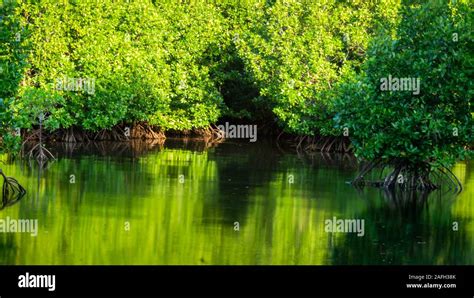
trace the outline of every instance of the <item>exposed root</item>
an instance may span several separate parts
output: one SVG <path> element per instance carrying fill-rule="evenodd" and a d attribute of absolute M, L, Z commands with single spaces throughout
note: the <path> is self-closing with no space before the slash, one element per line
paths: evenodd
<path fill-rule="evenodd" d="M 452 171 L 445 167 L 432 171 L 427 163 L 416 166 L 418 167 L 410 166 L 406 163 L 401 161 L 389 162 L 392 167 L 391 171 L 382 178 L 388 165 L 380 160 L 363 164 L 358 176 L 350 183 L 356 187 L 371 186 L 380 187 L 387 191 L 401 190 L 402 191 L 423 191 L 430 192 L 434 190 L 439 189 L 443 186 L 447 186 L 452 191 L 459 193 L 462 189 L 461 183 L 452 172 Z M 372 173 L 376 167 L 380 169 L 378 180 L 370 179 L 374 176 Z"/>
<path fill-rule="evenodd" d="M 22 156 L 27 156 L 30 160 L 34 159 L 37 161 L 41 168 L 45 166 L 49 160 L 54 160 L 55 158 L 53 154 L 43 145 L 43 141 L 42 122 L 40 121 L 39 129 L 32 134 L 23 142 L 21 152 Z M 38 143 L 32 147 L 26 155 L 24 153 L 24 149 L 26 142 L 37 136 Z"/>
<path fill-rule="evenodd" d="M 98 132 L 93 136 L 93 140 L 98 141 L 120 141 L 118 142 L 126 141 L 130 138 L 129 137 L 118 125 L 117 127 L 110 129 L 104 129 Z"/>
<path fill-rule="evenodd" d="M 0 174 L 3 178 L 2 193 L 2 198 L 0 208 L 0 210 L 6 207 L 14 204 L 20 200 L 26 193 L 26 191 L 17 180 L 11 177 L 7 177 L 0 168 Z"/>
<path fill-rule="evenodd" d="M 130 131 L 130 138 L 135 139 L 139 139 L 146 140 L 150 139 L 159 140 L 163 140 L 163 142 L 166 138 L 164 132 L 149 125 L 145 124 L 138 123 L 133 126 Z M 124 134 L 127 135 L 127 130 L 126 128 Z"/>
<path fill-rule="evenodd" d="M 73 127 L 67 128 L 69 129 L 64 130 L 59 133 L 59 140 L 65 142 L 71 143 L 82 142 L 86 142 L 90 141 L 90 139 L 89 135 L 85 132 L 81 130 L 76 129 Z"/>
<path fill-rule="evenodd" d="M 303 142 L 307 137 L 308 136 L 301 136 L 303 137 L 298 137 L 299 139 L 298 145 L 296 147 L 297 151 L 300 151 L 301 149 L 301 145 Z"/>
<path fill-rule="evenodd" d="M 356 157 L 352 154 L 348 153 L 344 154 L 339 154 L 316 152 L 307 152 L 301 153 L 297 151 L 298 157 L 306 163 L 310 164 L 312 166 L 317 168 L 326 167 L 341 167 L 353 170 L 357 169 L 358 163 Z M 281 151 L 285 153 L 285 151 Z"/>
<path fill-rule="evenodd" d="M 204 139 L 207 145 L 207 146 L 211 147 L 225 141 L 225 133 L 215 126 L 211 125 L 205 129 L 207 137 Z"/>
<path fill-rule="evenodd" d="M 26 155 L 28 158 L 32 158 L 38 160 L 45 161 L 43 160 L 55 159 L 54 155 L 40 143 L 39 143 L 34 146 L 33 147 Z"/>
<path fill-rule="evenodd" d="M 31 134 L 26 134 L 22 143 L 20 151 L 20 156 L 24 156 L 24 149 L 26 144 L 31 141 L 35 140 L 39 140 L 41 131 L 40 129 L 36 129 L 38 130 L 34 130 Z"/>
<path fill-rule="evenodd" d="M 297 136 L 292 142 L 296 147 L 296 151 L 315 152 L 325 152 L 330 153 L 334 152 L 343 153 L 347 153 L 352 152 L 352 145 L 348 137 L 334 136 Z M 281 133 L 277 139 L 277 143 L 281 137 Z"/>
<path fill-rule="evenodd" d="M 361 163 L 362 168 L 361 169 L 359 172 L 358 176 L 350 183 L 355 186 L 362 186 L 366 184 L 367 183 L 364 178 L 366 174 L 367 174 L 373 169 L 379 165 L 381 161 L 379 160 L 377 160 L 377 161 L 369 163 Z"/>
<path fill-rule="evenodd" d="M 462 185 L 462 183 L 460 181 L 454 174 L 451 170 L 446 167 L 443 167 L 443 170 L 440 169 L 440 173 L 441 172 L 446 175 L 451 182 L 454 187 L 456 192 L 461 192 L 463 188 Z"/>
<path fill-rule="evenodd" d="M 132 139 L 127 142 L 120 142 L 106 141 L 82 143 L 66 143 L 64 142 L 58 143 L 54 150 L 62 156 L 73 156 L 76 151 L 82 152 L 80 154 L 86 155 L 90 154 L 95 155 L 108 156 L 111 154 L 118 156 L 135 157 L 143 155 L 156 150 L 162 150 L 164 142 L 160 140 L 154 139 L 141 140 L 139 139 Z"/>
<path fill-rule="evenodd" d="M 280 139 L 284 132 L 284 130 L 282 130 L 278 135 L 276 141 L 277 145 L 278 144 Z"/>
<path fill-rule="evenodd" d="M 177 136 L 181 138 L 185 143 L 189 139 L 199 140 L 203 140 L 206 148 L 212 147 L 216 145 L 225 141 L 225 133 L 218 128 L 214 125 L 207 126 L 209 127 L 190 130 L 176 131 L 168 131 L 167 134 L 169 133 L 172 136 Z"/>
<path fill-rule="evenodd" d="M 60 129 L 47 134 L 45 138 L 51 141 L 57 141 L 69 143 L 78 143 L 94 141 L 115 141 L 122 142 L 129 141 L 132 139 L 152 139 L 164 141 L 166 138 L 164 132 L 160 129 L 149 125 L 145 123 L 136 123 L 130 126 L 124 125 L 117 125 L 109 129 L 105 129 L 95 132 L 88 131 L 75 127 L 70 127 L 66 129 Z M 24 139 L 25 143 L 38 138 L 38 129 Z"/>

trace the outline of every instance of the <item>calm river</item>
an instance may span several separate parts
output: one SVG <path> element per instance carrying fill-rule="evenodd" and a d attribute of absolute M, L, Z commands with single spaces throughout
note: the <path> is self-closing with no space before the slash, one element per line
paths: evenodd
<path fill-rule="evenodd" d="M 352 157 L 339 155 L 300 156 L 290 150 L 283 151 L 274 145 L 262 143 L 228 142 L 207 148 L 202 142 L 167 140 L 164 146 L 148 146 L 138 143 L 97 143 L 86 146 L 61 144 L 47 147 L 59 158 L 42 171 L 20 160 L 9 162 L 0 154 L 0 166 L 8 176 L 13 176 L 26 188 L 27 194 L 21 201 L 0 211 L 0 219 L 37 219 L 38 231 L 36 238 L 28 233 L 0 233 L 0 264 L 291 264 L 474 264 L 474 166 L 467 162 L 459 163 L 452 169 L 466 188 L 458 197 L 434 191 L 425 202 L 409 202 L 385 196 L 377 189 L 358 191 L 346 183 L 356 175 L 357 165 Z M 364 236 L 354 233 L 329 233 L 325 231 L 325 219 L 364 219 Z"/>

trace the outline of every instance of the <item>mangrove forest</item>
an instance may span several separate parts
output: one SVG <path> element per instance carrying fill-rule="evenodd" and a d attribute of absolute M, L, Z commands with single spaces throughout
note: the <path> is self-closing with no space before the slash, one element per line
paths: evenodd
<path fill-rule="evenodd" d="M 381 0 L 155 1 L 3 0 L 0 6 L 0 178 L 2 185 L 0 218 L 38 219 L 38 235 L 0 230 L 0 264 L 209 264 L 422 264 L 433 265 L 474 264 L 474 169 L 472 162 L 474 143 L 474 14 L 471 0 Z"/>

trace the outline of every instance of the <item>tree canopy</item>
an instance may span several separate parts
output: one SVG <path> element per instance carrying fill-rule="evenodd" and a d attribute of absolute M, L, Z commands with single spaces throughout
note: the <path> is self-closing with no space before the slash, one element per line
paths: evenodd
<path fill-rule="evenodd" d="M 75 127 L 85 131 L 98 132 L 126 124 L 143 123 L 164 130 L 180 131 L 205 128 L 225 117 L 275 123 L 286 133 L 307 136 L 341 136 L 344 129 L 348 131 L 356 153 L 361 159 L 382 161 L 388 163 L 401 160 L 413 167 L 423 164 L 432 167 L 449 164 L 467 154 L 466 147 L 473 142 L 472 33 L 472 8 L 467 0 L 449 1 L 338 1 L 322 0 L 248 1 L 211 3 L 206 1 L 189 2 L 135 1 L 120 2 L 108 0 L 98 2 L 38 0 L 1 2 L 0 44 L 0 130 L 4 146 L 16 142 L 15 129 L 33 129 L 40 113 L 46 115 L 44 126 L 51 131 Z M 392 78 L 419 85 L 419 91 L 388 90 Z"/>

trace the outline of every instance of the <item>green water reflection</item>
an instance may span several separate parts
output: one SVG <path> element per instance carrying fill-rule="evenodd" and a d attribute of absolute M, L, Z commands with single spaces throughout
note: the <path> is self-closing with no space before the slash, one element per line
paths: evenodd
<path fill-rule="evenodd" d="M 0 264 L 474 264 L 474 170 L 471 163 L 460 163 L 453 169 L 466 188 L 458 197 L 433 193 L 424 203 L 398 205 L 375 189 L 359 192 L 345 183 L 355 175 L 357 168 L 354 160 L 347 156 L 324 156 L 302 157 L 290 152 L 284 153 L 275 147 L 260 142 L 253 144 L 232 142 L 205 149 L 199 144 L 175 142 L 169 140 L 164 147 L 138 152 L 102 144 L 93 149 L 56 148 L 57 160 L 42 172 L 19 161 L 11 162 L 1 166 L 8 175 L 16 177 L 26 188 L 27 194 L 19 203 L 0 211 L 0 218 L 38 219 L 38 237 L 25 233 L 0 233 Z M 365 236 L 347 233 L 326 234 L 324 221 L 333 217 L 365 220 Z M 459 222 L 459 230 L 453 231 L 453 221 Z M 237 221 L 241 230 L 235 231 Z"/>

